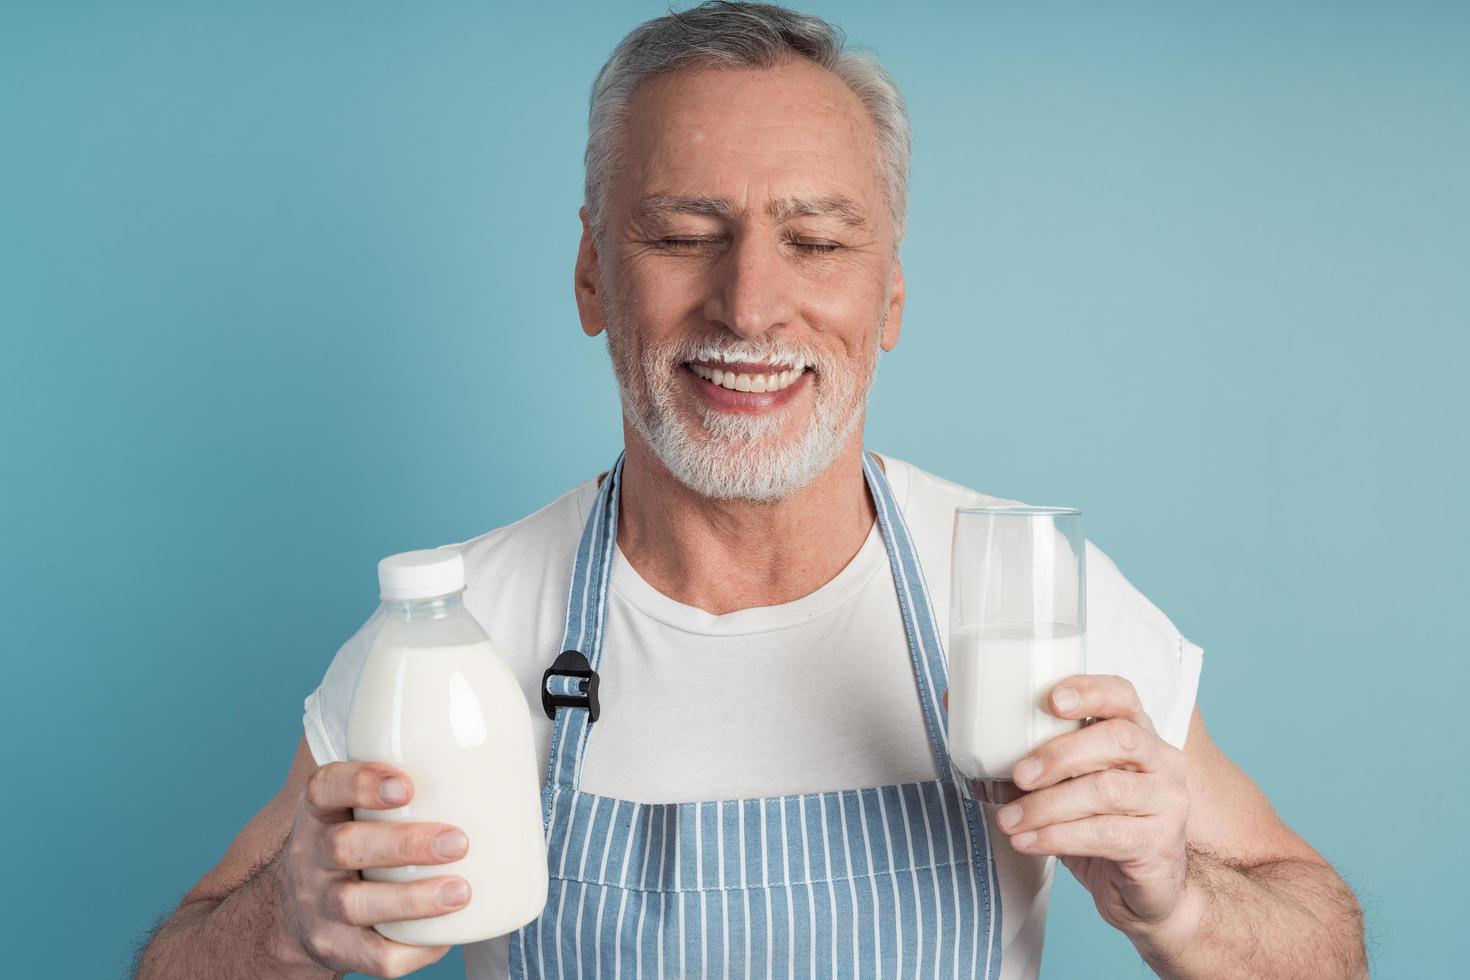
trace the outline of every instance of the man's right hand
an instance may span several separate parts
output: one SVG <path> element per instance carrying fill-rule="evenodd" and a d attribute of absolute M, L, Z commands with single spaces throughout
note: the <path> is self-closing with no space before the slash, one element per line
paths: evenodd
<path fill-rule="evenodd" d="M 317 769 L 298 798 L 291 833 L 280 853 L 278 867 L 287 927 L 303 955 L 319 966 L 339 973 L 353 971 L 385 978 L 401 977 L 443 958 L 449 946 L 412 946 L 388 940 L 371 928 L 374 924 L 442 915 L 464 906 L 469 900 L 469 885 L 463 878 L 447 875 L 406 883 L 363 881 L 360 869 L 442 864 L 464 856 L 469 845 L 462 831 L 448 824 L 355 821 L 352 807 L 385 810 L 405 805 L 412 796 L 413 786 L 405 774 L 383 763 L 330 763 Z"/>

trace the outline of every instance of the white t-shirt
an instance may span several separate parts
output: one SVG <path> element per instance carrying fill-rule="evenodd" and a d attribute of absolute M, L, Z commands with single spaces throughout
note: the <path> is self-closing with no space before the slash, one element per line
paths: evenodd
<path fill-rule="evenodd" d="M 648 585 L 617 550 L 611 575 L 605 652 L 600 666 L 602 715 L 590 734 L 583 769 L 585 791 L 640 802 L 734 799 L 818 792 L 934 779 L 936 774 L 884 543 L 876 522 L 855 558 L 816 592 L 789 603 L 716 615 L 671 600 Z M 573 557 L 598 486 L 592 478 L 523 520 L 459 544 L 466 566 L 465 603 L 514 669 L 530 706 L 542 780 L 553 726 L 540 707 L 540 677 L 559 651 Z M 1203 655 L 1089 540 L 1087 547 L 1087 671 L 1128 677 L 1165 740 L 1183 747 Z M 879 456 L 915 543 L 942 633 L 946 629 L 952 523 L 955 507 L 1015 503 L 962 488 L 890 457 Z M 1002 892 L 1003 980 L 1033 978 L 1038 974 L 1047 901 L 1055 860 L 1015 853 L 994 824 L 994 806 L 986 806 Z M 371 618 L 338 652 L 319 687 L 305 701 L 305 737 L 318 764 L 343 760 L 348 706 L 376 624 Z M 509 940 L 504 937 L 464 947 L 468 980 L 507 977 Z"/>

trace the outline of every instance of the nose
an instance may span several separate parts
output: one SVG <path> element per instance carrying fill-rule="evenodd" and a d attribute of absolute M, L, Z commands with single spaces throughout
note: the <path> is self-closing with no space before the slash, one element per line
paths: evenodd
<path fill-rule="evenodd" d="M 781 252 L 779 243 L 758 231 L 737 234 L 727 250 L 711 268 L 710 294 L 703 311 L 707 319 L 746 339 L 753 339 L 792 322 L 796 315 L 797 276 Z"/>

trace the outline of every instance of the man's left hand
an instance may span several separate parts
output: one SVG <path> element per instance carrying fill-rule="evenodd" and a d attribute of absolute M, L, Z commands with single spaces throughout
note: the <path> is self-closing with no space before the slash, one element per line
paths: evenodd
<path fill-rule="evenodd" d="M 1094 718 L 1094 723 L 1047 741 L 1015 766 L 1013 781 L 1026 794 L 998 810 L 997 821 L 1017 852 L 1058 856 L 1092 895 L 1102 917 L 1115 927 L 1133 936 L 1154 931 L 1180 909 L 1186 878 L 1185 829 L 1190 800 L 1186 785 L 1184 753 L 1165 742 L 1157 733 L 1132 684 L 1125 678 L 1107 675 L 1075 675 L 1053 688 L 1046 707 L 1055 716 L 1072 719 Z"/>

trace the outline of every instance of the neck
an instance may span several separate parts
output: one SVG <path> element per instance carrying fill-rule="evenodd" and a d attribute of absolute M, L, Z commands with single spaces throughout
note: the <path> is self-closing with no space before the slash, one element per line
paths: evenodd
<path fill-rule="evenodd" d="M 857 555 L 877 516 L 862 473 L 862 427 L 856 430 L 841 454 L 814 482 L 788 498 L 773 502 L 713 500 L 698 494 L 676 479 L 635 431 L 625 425 L 625 453 L 617 543 L 632 566 L 654 589 L 674 600 L 718 615 L 754 607 L 782 604 L 808 595 L 836 576 Z"/>

